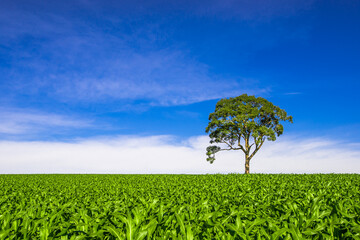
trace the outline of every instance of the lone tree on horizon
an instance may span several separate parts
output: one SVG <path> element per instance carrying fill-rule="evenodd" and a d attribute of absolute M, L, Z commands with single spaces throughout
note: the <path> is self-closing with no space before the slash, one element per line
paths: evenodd
<path fill-rule="evenodd" d="M 225 98 L 218 101 L 214 112 L 209 115 L 209 122 L 205 132 L 209 134 L 210 140 L 210 144 L 217 143 L 223 143 L 227 148 L 222 148 L 218 146 L 214 145 L 207 147 L 207 161 L 213 163 L 215 159 L 215 153 L 226 150 L 242 150 L 245 155 L 245 174 L 250 174 L 250 161 L 262 146 L 265 140 L 273 141 L 283 133 L 283 125 L 280 124 L 280 121 L 288 121 L 292 123 L 292 116 L 288 116 L 286 112 L 265 99 L 260 97 L 250 96 L 244 94 L 240 96 L 232 98 Z M 252 152 L 250 150 L 254 147 Z"/>

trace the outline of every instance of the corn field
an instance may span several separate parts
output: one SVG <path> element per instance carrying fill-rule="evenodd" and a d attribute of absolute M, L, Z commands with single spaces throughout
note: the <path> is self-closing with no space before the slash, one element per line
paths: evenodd
<path fill-rule="evenodd" d="M 360 176 L 356 174 L 315 174 L 311 175 L 279 174 L 270 175 L 264 174 L 255 174 L 247 175 L 231 174 L 225 175 L 214 175 L 0 175 L 0 239 L 124 239 L 128 240 L 155 239 L 288 239 L 360 239 Z"/>

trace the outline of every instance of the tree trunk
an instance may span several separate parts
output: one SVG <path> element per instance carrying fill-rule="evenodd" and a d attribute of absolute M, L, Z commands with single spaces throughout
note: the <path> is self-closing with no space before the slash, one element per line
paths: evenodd
<path fill-rule="evenodd" d="M 250 172 L 250 160 L 248 155 L 246 153 L 245 158 L 245 174 L 249 174 Z"/>

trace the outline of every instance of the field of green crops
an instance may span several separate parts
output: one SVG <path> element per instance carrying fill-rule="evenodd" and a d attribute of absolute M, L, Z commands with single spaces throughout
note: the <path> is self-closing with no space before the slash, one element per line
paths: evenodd
<path fill-rule="evenodd" d="M 360 239 L 360 175 L 333 174 L 323 175 L 263 175 L 259 174 L 247 175 L 229 174 L 231 175 L 0 175 L 0 239 Z"/>

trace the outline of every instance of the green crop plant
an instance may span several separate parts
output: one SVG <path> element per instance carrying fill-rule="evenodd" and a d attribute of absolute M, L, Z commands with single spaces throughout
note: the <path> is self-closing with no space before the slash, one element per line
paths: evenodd
<path fill-rule="evenodd" d="M 0 175 L 0 239 L 122 239 L 126 240 L 157 239 L 225 239 L 267 239 L 271 240 L 282 239 L 360 239 L 360 177 L 356 174 L 318 174 L 308 175 L 282 174 L 272 175 L 262 174 L 246 175 L 232 174 L 224 175 L 215 175 Z"/>

